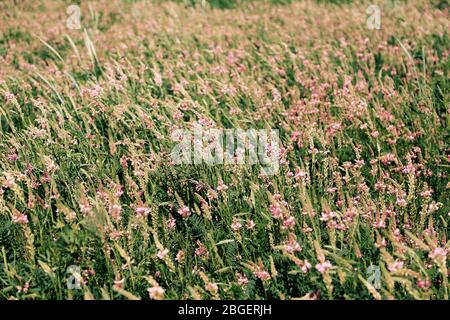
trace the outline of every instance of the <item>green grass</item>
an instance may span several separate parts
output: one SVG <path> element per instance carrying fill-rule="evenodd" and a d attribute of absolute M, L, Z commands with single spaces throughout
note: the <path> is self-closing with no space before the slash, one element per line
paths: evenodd
<path fill-rule="evenodd" d="M 450 45 L 445 23 L 448 13 L 425 2 L 396 4 L 396 12 L 383 11 L 383 29 L 372 31 L 345 18 L 351 14 L 364 17 L 366 7 L 357 2 L 338 7 L 328 3 L 279 1 L 243 4 L 239 1 L 209 1 L 212 8 L 199 9 L 196 2 L 145 4 L 138 1 L 122 1 L 111 8 L 100 2 L 94 9 L 96 21 L 82 4 L 84 30 L 58 30 L 50 35 L 51 16 L 65 11 L 62 5 L 43 4 L 42 31 L 32 24 L 0 30 L 0 55 L 8 62 L 0 75 L 0 299 L 100 299 L 149 298 L 148 288 L 163 288 L 165 299 L 289 299 L 303 297 L 322 299 L 448 299 L 449 213 L 449 55 Z M 190 129 L 193 122 L 206 118 L 217 128 L 278 129 L 284 151 L 278 175 L 261 176 L 259 165 L 171 165 L 170 152 L 176 143 L 169 138 L 175 128 Z M 81 268 L 83 280 L 80 290 L 69 290 L 67 284 L 72 264 Z M 367 268 L 372 265 L 381 267 L 381 287 L 374 288 L 368 281 Z M 40 8 L 28 3 L 30 10 L 9 21 L 12 25 Z M 283 216 L 281 220 L 272 215 L 272 206 L 281 206 Z M 177 212 L 186 205 L 192 214 L 186 219 Z M 138 216 L 136 208 L 149 208 L 148 216 Z M 286 229 L 283 224 L 290 217 L 296 225 Z M 115 219 L 114 205 L 121 207 L 120 219 Z M 332 266 L 321 273 L 320 268 L 327 260 Z M 298 244 L 302 251 L 289 252 L 291 245 Z M 41 36 L 45 43 L 36 38 L 39 30 L 50 34 Z M 169 253 L 162 259 L 157 256 L 166 248 Z M 261 271 L 267 272 L 268 279 L 262 281 Z M 328 220 L 326 216 L 331 210 L 336 215 Z M 398 26 L 400 19 L 406 19 L 407 24 Z M 175 259 L 180 251 L 185 259 Z M 245 227 L 252 220 L 254 229 Z M 220 191 L 222 182 L 229 188 Z M 208 254 L 200 254 L 202 245 Z"/>

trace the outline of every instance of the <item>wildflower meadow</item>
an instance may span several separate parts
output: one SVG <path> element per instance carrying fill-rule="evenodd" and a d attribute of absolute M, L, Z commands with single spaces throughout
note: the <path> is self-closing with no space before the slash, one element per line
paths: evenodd
<path fill-rule="evenodd" d="M 449 8 L 447 0 L 362 1 L 340 0 L 230 0 L 148 1 L 140 0 L 56 1 L 0 1 L 0 300 L 134 299 L 173 300 L 201 299 L 280 300 L 302 299 L 397 300 L 449 300 L 450 216 L 450 70 Z"/>

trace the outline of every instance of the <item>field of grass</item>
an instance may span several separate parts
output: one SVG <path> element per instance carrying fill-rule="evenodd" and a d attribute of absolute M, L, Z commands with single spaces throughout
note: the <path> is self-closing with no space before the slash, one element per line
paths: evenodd
<path fill-rule="evenodd" d="M 68 28 L 67 20 L 77 15 L 66 8 L 78 1 L 5 1 L 0 1 L 0 253 L 0 299 L 449 299 L 450 215 L 450 156 L 449 9 L 447 1 L 374 1 L 380 7 L 381 29 L 367 28 L 368 1 L 250 1 L 144 1 L 122 0 L 80 1 L 81 29 Z M 175 164 L 170 155 L 177 143 L 170 136 L 177 129 L 191 130 L 197 121 L 205 127 L 280 130 L 279 172 L 264 176 L 259 165 Z"/>

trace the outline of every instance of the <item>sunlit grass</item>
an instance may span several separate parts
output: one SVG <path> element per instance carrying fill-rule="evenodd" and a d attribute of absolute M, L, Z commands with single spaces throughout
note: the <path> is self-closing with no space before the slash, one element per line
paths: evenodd
<path fill-rule="evenodd" d="M 81 30 L 68 30 L 65 2 L 5 1 L 0 4 L 0 85 L 0 297 L 4 299 L 295 299 L 449 299 L 447 260 L 450 252 L 449 159 L 449 9 L 428 1 L 381 2 L 381 30 L 369 30 L 366 26 L 366 4 L 356 1 L 239 1 L 217 1 L 203 7 L 200 1 L 100 1 L 81 5 Z M 279 129 L 282 146 L 279 173 L 273 176 L 262 176 L 258 165 L 172 165 L 170 153 L 175 144 L 169 137 L 175 129 L 191 129 L 195 120 L 218 128 Z M 69 266 L 79 266 L 82 279 L 79 289 L 68 289 Z M 372 266 L 380 268 L 380 286 L 374 284 L 366 270 Z"/>

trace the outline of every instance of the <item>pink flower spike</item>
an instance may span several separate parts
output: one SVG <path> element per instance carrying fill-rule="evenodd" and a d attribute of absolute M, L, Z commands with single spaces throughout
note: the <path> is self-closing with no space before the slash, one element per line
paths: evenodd
<path fill-rule="evenodd" d="M 189 217 L 191 213 L 190 214 L 190 209 L 186 206 L 181 207 L 178 211 L 178 214 L 184 218 L 185 218 Z"/>
<path fill-rule="evenodd" d="M 325 262 L 317 264 L 315 265 L 317 266 L 315 266 L 318 271 L 323 274 L 324 273 L 329 269 L 333 266 L 332 265 L 329 261 L 325 261 Z"/>

